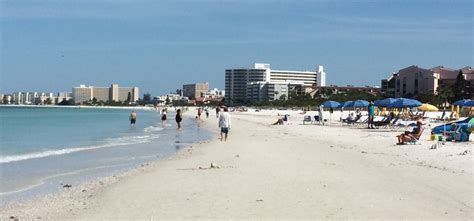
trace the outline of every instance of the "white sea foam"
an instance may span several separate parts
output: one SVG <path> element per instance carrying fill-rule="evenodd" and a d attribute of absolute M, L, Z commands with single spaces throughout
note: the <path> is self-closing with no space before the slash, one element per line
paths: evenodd
<path fill-rule="evenodd" d="M 160 136 L 157 134 L 152 135 L 136 136 L 129 136 L 110 139 L 105 140 L 104 144 L 97 145 L 84 147 L 75 147 L 56 150 L 50 150 L 41 152 L 37 152 L 19 155 L 0 156 L 0 164 L 7 163 L 24 160 L 47 157 L 51 156 L 68 154 L 83 151 L 98 149 L 107 147 L 120 146 L 135 144 L 143 143 L 147 143 L 154 139 L 156 139 Z"/>
<path fill-rule="evenodd" d="M 162 127 L 158 127 L 150 126 L 145 128 L 144 127 L 144 132 L 148 133 L 152 132 L 164 130 L 163 129 Z"/>

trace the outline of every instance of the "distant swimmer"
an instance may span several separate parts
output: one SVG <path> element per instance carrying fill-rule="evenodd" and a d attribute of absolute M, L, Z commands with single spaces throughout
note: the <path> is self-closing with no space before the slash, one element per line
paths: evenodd
<path fill-rule="evenodd" d="M 136 121 L 137 115 L 138 114 L 134 111 L 133 110 L 130 114 L 130 117 L 129 117 L 131 125 L 131 128 L 135 128 Z"/>
<path fill-rule="evenodd" d="M 161 116 L 162 123 L 162 127 L 164 128 L 166 127 L 167 115 L 167 110 L 165 107 L 162 111 Z"/>
<path fill-rule="evenodd" d="M 181 130 L 182 126 L 181 124 L 182 120 L 182 116 L 181 109 L 178 109 L 176 113 L 176 115 L 175 119 L 177 123 L 178 127 L 178 130 Z"/>

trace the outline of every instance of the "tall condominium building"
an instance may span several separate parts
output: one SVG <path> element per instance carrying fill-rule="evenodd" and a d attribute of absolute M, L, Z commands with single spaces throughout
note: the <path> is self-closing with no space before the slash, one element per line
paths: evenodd
<path fill-rule="evenodd" d="M 98 101 L 127 101 L 129 97 L 132 103 L 139 99 L 139 87 L 125 87 L 121 88 L 116 84 L 112 84 L 111 87 L 98 87 L 81 85 L 72 89 L 72 97 L 76 103 L 81 103 L 93 100 L 94 98 Z"/>
<path fill-rule="evenodd" d="M 436 94 L 440 84 L 453 85 L 459 72 L 462 71 L 463 77 L 474 85 L 474 70 L 470 67 L 466 67 L 457 70 L 439 66 L 427 69 L 413 65 L 402 69 L 397 72 L 393 73 L 386 79 L 382 79 L 381 84 L 381 89 L 387 96 L 394 97 L 414 97 L 420 94 Z"/>
<path fill-rule="evenodd" d="M 303 93 L 305 87 L 305 83 L 301 81 L 272 81 L 268 82 L 251 82 L 247 84 L 246 101 L 252 102 L 256 102 L 271 101 L 283 99 L 288 99 L 290 92 L 294 92 L 298 94 Z"/>
<path fill-rule="evenodd" d="M 225 89 L 226 93 L 225 100 L 228 105 L 236 105 L 243 104 L 251 98 L 254 100 L 252 95 L 247 96 L 247 92 L 254 91 L 255 88 L 260 87 L 262 91 L 267 89 L 270 84 L 278 88 L 280 84 L 288 86 L 291 82 L 297 82 L 294 84 L 298 84 L 302 83 L 304 87 L 319 86 L 326 86 L 326 75 L 323 66 L 319 66 L 317 71 L 301 71 L 279 70 L 274 70 L 270 68 L 270 64 L 255 63 L 253 68 L 247 69 L 229 69 L 225 70 Z M 263 99 L 269 99 L 273 96 L 263 96 Z M 253 87 L 249 91 L 248 87 Z M 267 92 L 263 92 L 263 94 L 268 94 Z"/>
<path fill-rule="evenodd" d="M 189 84 L 183 85 L 183 96 L 187 97 L 191 99 L 195 99 L 195 98 L 203 96 L 203 94 L 209 91 L 209 85 L 206 81 L 206 83 L 199 83 Z"/>

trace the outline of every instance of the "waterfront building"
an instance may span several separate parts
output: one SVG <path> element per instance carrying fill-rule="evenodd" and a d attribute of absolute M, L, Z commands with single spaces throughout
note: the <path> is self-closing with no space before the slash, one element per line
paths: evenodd
<path fill-rule="evenodd" d="M 386 79 L 382 79 L 381 84 L 381 91 L 390 97 L 414 97 L 420 94 L 436 94 L 440 84 L 453 85 L 460 70 L 462 71 L 464 78 L 474 84 L 474 70 L 470 67 L 465 67 L 459 70 L 452 69 L 442 66 L 438 66 L 428 69 L 427 69 L 412 65 L 393 73 Z"/>
<path fill-rule="evenodd" d="M 18 105 L 20 104 L 24 104 L 24 94 L 21 92 L 14 92 L 12 95 L 12 101 L 13 103 Z"/>
<path fill-rule="evenodd" d="M 58 104 L 65 100 L 68 101 L 73 97 L 71 92 L 59 92 L 57 95 L 56 100 L 55 98 L 55 103 Z"/>
<path fill-rule="evenodd" d="M 134 102 L 138 100 L 139 100 L 139 91 L 138 87 L 122 87 L 118 88 L 118 100 L 121 101 L 127 101 L 130 97 L 130 102 Z"/>
<path fill-rule="evenodd" d="M 6 104 L 11 104 L 12 98 L 12 96 L 10 95 L 4 95 L 3 99 L 3 103 Z"/>
<path fill-rule="evenodd" d="M 199 83 L 189 84 L 183 85 L 183 89 L 182 90 L 183 96 L 187 97 L 191 99 L 194 99 L 198 97 L 202 97 L 204 93 L 208 92 L 209 90 L 209 85 L 206 81 L 205 83 Z"/>
<path fill-rule="evenodd" d="M 189 98 L 181 95 L 182 94 L 178 94 L 170 93 L 170 94 L 158 96 L 154 97 L 154 101 L 160 105 L 166 105 L 170 104 L 174 101 L 182 101 L 186 103 L 189 101 Z"/>
<path fill-rule="evenodd" d="M 90 101 L 93 99 L 93 91 L 91 86 L 80 85 L 79 87 L 74 87 L 72 90 L 73 98 L 75 103 L 81 103 L 85 102 Z"/>
<path fill-rule="evenodd" d="M 302 71 L 280 70 L 275 70 L 271 69 L 270 64 L 259 63 L 255 63 L 253 68 L 229 69 L 225 70 L 225 89 L 226 93 L 225 100 L 228 105 L 237 105 L 245 103 L 249 97 L 253 100 L 260 100 L 259 96 L 263 99 L 274 97 L 279 95 L 267 96 L 265 91 L 268 86 L 272 86 L 278 88 L 288 87 L 288 83 L 291 82 L 303 83 L 303 87 L 320 86 L 326 86 L 326 75 L 323 66 L 318 66 L 317 71 Z M 254 93 L 264 90 L 262 96 L 247 95 L 248 92 Z M 246 87 L 252 87 L 249 89 Z"/>
<path fill-rule="evenodd" d="M 301 81 L 271 81 L 269 82 L 251 82 L 247 84 L 246 100 L 252 102 L 258 102 L 280 100 L 287 100 L 290 94 L 290 92 L 294 92 L 298 94 L 304 93 L 305 83 Z"/>
<path fill-rule="evenodd" d="M 225 94 L 225 90 L 220 90 L 216 88 L 215 88 L 211 90 L 209 90 L 207 91 L 202 94 L 202 97 L 209 98 L 224 98 Z"/>
<path fill-rule="evenodd" d="M 76 103 L 81 103 L 91 101 L 95 98 L 98 101 L 105 101 L 103 102 L 112 101 L 126 101 L 130 96 L 130 102 L 136 102 L 139 98 L 139 87 L 120 87 L 116 84 L 113 84 L 109 87 L 101 87 L 80 85 L 79 87 L 74 87 L 72 90 L 72 97 Z"/>

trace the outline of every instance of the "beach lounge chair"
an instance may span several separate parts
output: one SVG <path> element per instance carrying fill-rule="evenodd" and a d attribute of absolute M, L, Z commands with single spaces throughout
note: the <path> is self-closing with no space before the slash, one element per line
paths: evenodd
<path fill-rule="evenodd" d="M 361 115 L 357 115 L 353 120 L 345 119 L 343 119 L 343 122 L 349 124 L 347 125 L 353 124 L 359 121 L 361 117 Z"/>
<path fill-rule="evenodd" d="M 378 128 L 382 127 L 386 127 L 390 125 L 392 121 L 391 117 L 389 116 L 386 117 L 380 121 L 375 121 L 373 122 L 374 126 Z"/>
<path fill-rule="evenodd" d="M 414 134 L 403 134 L 398 136 L 404 136 L 405 140 L 404 138 L 403 144 L 421 144 L 419 140 L 422 134 L 423 134 L 424 128 L 421 128 L 419 132 L 420 133 Z"/>
<path fill-rule="evenodd" d="M 312 117 L 308 115 L 306 115 L 305 117 L 304 115 L 303 124 L 304 126 L 306 122 L 308 122 L 312 124 L 313 122 Z"/>
<path fill-rule="evenodd" d="M 367 116 L 361 116 L 359 120 L 355 122 L 355 125 L 360 126 L 366 126 L 368 122 L 369 117 Z"/>

